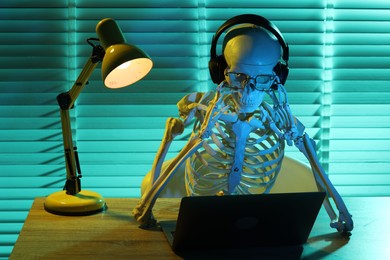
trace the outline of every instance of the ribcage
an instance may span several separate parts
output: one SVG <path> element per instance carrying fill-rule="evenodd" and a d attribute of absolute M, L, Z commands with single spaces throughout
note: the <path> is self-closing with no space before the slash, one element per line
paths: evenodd
<path fill-rule="evenodd" d="M 186 168 L 185 181 L 188 195 L 214 195 L 220 192 L 228 195 L 228 177 L 232 167 L 234 158 L 234 152 L 236 144 L 236 137 L 232 130 L 231 123 L 227 123 L 219 121 L 216 125 L 210 138 L 204 144 L 202 148 L 186 161 Z M 254 129 L 249 135 L 246 140 L 245 149 L 242 163 L 242 167 L 240 183 L 235 189 L 233 194 L 254 194 L 267 193 L 272 187 L 280 170 L 281 165 L 284 153 L 284 142 L 280 142 L 276 134 L 270 129 Z"/>

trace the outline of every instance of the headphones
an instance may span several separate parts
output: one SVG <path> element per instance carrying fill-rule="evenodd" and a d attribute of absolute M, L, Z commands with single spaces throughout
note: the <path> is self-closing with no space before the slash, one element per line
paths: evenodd
<path fill-rule="evenodd" d="M 278 28 L 265 18 L 261 16 L 250 14 L 246 14 L 233 17 L 228 20 L 221 25 L 213 37 L 210 52 L 209 70 L 211 77 L 212 81 L 217 84 L 220 84 L 225 78 L 224 72 L 227 66 L 226 60 L 223 55 L 216 55 L 216 49 L 217 43 L 219 38 L 225 30 L 235 25 L 247 23 L 255 25 L 263 28 L 267 30 L 273 34 L 277 39 L 282 48 L 282 57 L 283 63 L 279 62 L 273 69 L 276 74 L 280 79 L 280 83 L 284 85 L 288 75 L 289 70 L 288 66 L 289 52 L 289 48 Z"/>

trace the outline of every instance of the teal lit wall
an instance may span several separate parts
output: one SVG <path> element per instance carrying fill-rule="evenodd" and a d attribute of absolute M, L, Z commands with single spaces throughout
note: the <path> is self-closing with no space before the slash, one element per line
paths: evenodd
<path fill-rule="evenodd" d="M 88 85 L 81 94 L 72 113 L 72 122 L 79 152 L 84 177 L 82 183 L 84 188 L 92 189 L 107 197 L 138 197 L 141 180 L 150 167 L 162 136 L 166 117 L 177 116 L 176 103 L 187 93 L 214 89 L 208 74 L 209 47 L 213 33 L 227 19 L 238 14 L 252 13 L 264 16 L 277 25 L 290 45 L 290 74 L 286 86 L 293 112 L 306 126 L 308 133 L 317 140 L 319 156 L 332 181 L 343 196 L 390 196 L 390 87 L 390 2 L 376 0 L 360 2 L 349 0 L 312 0 L 236 1 L 206 0 L 160 1 L 156 0 L 126 1 L 59 0 L 55 1 L 2 0 L 0 4 L 0 229 L 0 258 L 7 258 L 22 226 L 34 197 L 47 195 L 62 188 L 65 178 L 61 128 L 56 95 L 70 88 L 90 55 L 91 48 L 86 42 L 86 38 L 95 37 L 95 26 L 103 18 L 110 17 L 116 19 L 129 42 L 137 45 L 149 53 L 155 65 L 151 73 L 143 80 L 128 88 L 117 90 L 106 89 L 101 81 L 99 68 L 94 72 Z M 189 130 L 172 145 L 170 156 L 178 152 L 188 137 Z M 287 154 L 298 159 L 305 159 L 295 148 L 288 148 Z"/>

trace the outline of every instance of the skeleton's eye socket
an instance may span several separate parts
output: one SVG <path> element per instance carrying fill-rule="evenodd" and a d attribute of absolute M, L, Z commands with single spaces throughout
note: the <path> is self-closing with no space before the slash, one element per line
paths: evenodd
<path fill-rule="evenodd" d="M 228 73 L 229 76 L 232 81 L 242 82 L 247 80 L 248 78 L 249 77 L 245 74 L 241 73 Z"/>

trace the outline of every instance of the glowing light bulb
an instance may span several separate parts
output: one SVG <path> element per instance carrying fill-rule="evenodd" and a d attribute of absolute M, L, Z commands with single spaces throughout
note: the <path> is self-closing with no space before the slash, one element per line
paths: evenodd
<path fill-rule="evenodd" d="M 130 66 L 131 62 L 132 61 L 128 61 L 118 66 L 117 69 L 126 69 Z"/>

